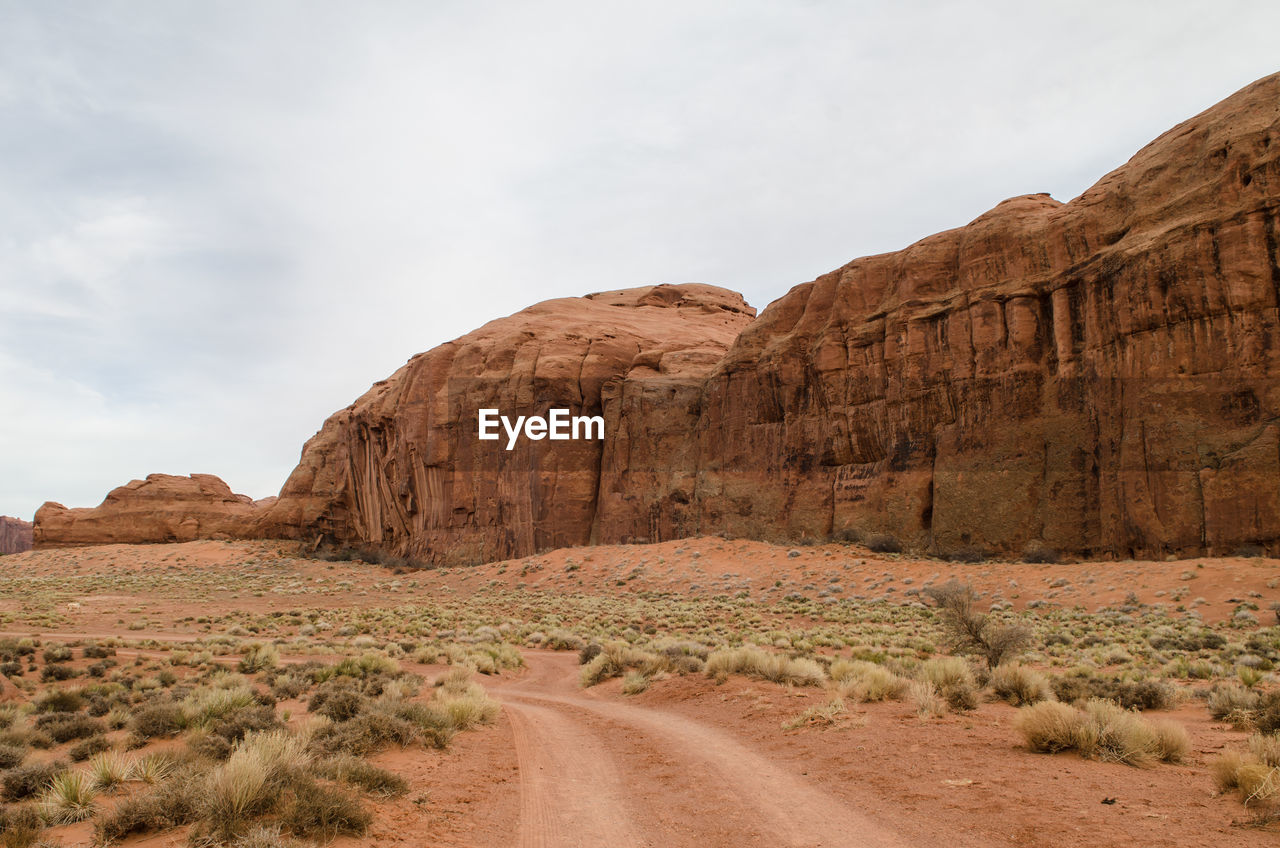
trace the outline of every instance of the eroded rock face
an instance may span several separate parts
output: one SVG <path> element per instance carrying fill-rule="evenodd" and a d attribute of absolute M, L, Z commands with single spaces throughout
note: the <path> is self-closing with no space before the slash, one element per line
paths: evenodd
<path fill-rule="evenodd" d="M 1161 136 L 1070 204 L 1039 194 L 1010 199 L 964 227 L 932 236 L 896 253 L 863 258 L 792 290 L 757 318 L 737 294 L 705 286 L 658 286 L 541 303 L 419 356 L 324 423 L 274 504 L 255 508 L 222 489 L 214 496 L 137 483 L 115 491 L 97 511 L 47 505 L 37 514 L 36 543 L 162 540 L 214 533 L 373 545 L 443 564 L 490 560 L 568 545 L 663 539 L 717 533 L 778 540 L 885 531 L 914 546 L 944 551 L 965 545 L 1012 553 L 1034 539 L 1067 552 L 1106 556 L 1220 553 L 1254 542 L 1280 553 L 1280 83 L 1279 74 L 1260 81 Z M 561 408 L 606 419 L 604 442 L 520 441 L 512 451 L 476 438 L 476 413 L 484 406 L 514 417 Z"/>
<path fill-rule="evenodd" d="M 477 434 L 478 410 L 490 407 L 511 418 L 565 408 L 573 415 L 606 417 L 606 434 L 616 431 L 618 404 L 646 397 L 657 406 L 645 411 L 643 437 L 648 445 L 691 443 L 701 383 L 755 313 L 736 293 L 704 285 L 662 285 L 543 302 L 420 355 L 329 420 L 305 446 L 300 463 L 259 525 L 261 535 L 382 547 L 435 562 L 460 563 L 524 555 L 542 549 L 583 544 L 619 533 L 599 501 L 616 499 L 601 486 L 602 455 L 616 451 L 614 440 L 536 441 L 523 438 L 508 452 L 505 433 L 499 441 L 480 441 Z M 628 477 L 625 502 L 646 506 L 667 496 L 669 474 Z"/>
<path fill-rule="evenodd" d="M 33 524 L 20 519 L 8 516 L 0 516 L 0 554 L 20 553 L 32 549 Z"/>
<path fill-rule="evenodd" d="M 1280 410 L 1277 294 L 1280 290 L 1280 78 L 1279 74 L 1265 79 L 1163 135 L 1070 204 L 1037 194 L 1008 200 L 966 227 L 932 236 L 900 252 L 860 259 L 786 294 L 746 330 L 705 385 L 700 429 L 702 462 L 696 494 L 701 529 L 775 538 L 826 537 L 847 528 L 889 532 L 916 544 L 946 549 L 968 543 L 1006 552 L 1036 538 L 1067 551 L 1120 555 L 1225 553 L 1244 542 L 1274 543 L 1280 536 Z"/>
<path fill-rule="evenodd" d="M 260 507 L 249 497 L 233 493 L 224 481 L 214 475 L 194 474 L 188 477 L 152 473 L 144 480 L 135 480 L 111 491 L 99 507 L 69 509 L 58 503 L 46 502 L 35 515 L 34 545 L 39 547 L 124 543 L 184 542 L 199 539 L 242 538 L 253 534 Z"/>

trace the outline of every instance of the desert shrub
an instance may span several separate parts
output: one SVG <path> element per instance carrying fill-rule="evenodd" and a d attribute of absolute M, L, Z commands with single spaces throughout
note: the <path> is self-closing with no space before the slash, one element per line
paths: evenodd
<path fill-rule="evenodd" d="M 1123 709 L 1112 701 L 1096 699 L 1088 702 L 1082 710 L 1057 702 L 1046 701 L 1021 709 L 1014 726 L 1023 736 L 1032 751 L 1051 753 L 1072 748 L 1085 757 L 1143 766 L 1158 761 L 1179 762 L 1190 749 L 1189 737 L 1180 725 L 1165 721 L 1149 722 L 1135 712 Z"/>
<path fill-rule="evenodd" d="M 385 655 L 372 652 L 367 652 L 358 657 L 349 657 L 342 660 L 333 667 L 333 675 L 360 678 L 365 678 L 375 675 L 382 675 L 392 677 L 400 675 L 402 671 L 398 663 Z"/>
<path fill-rule="evenodd" d="M 626 695 L 632 695 L 639 694 L 647 690 L 650 681 L 648 677 L 639 671 L 627 671 L 623 678 L 622 693 Z"/>
<path fill-rule="evenodd" d="M 922 664 L 919 670 L 919 676 L 933 684 L 937 693 L 953 711 L 964 711 L 975 709 L 978 705 L 977 688 L 972 670 L 966 661 L 955 657 L 935 657 Z"/>
<path fill-rule="evenodd" d="M 95 735 L 87 738 L 70 748 L 68 754 L 73 762 L 81 762 L 99 753 L 111 749 L 111 744 L 104 735 Z"/>
<path fill-rule="evenodd" d="M 220 737 L 231 743 L 238 742 L 250 734 L 278 729 L 282 727 L 272 707 L 256 705 L 238 710 L 213 724 L 209 730 L 210 735 Z"/>
<path fill-rule="evenodd" d="M 59 825 L 82 821 L 92 816 L 95 810 L 95 791 L 90 779 L 85 773 L 77 771 L 64 771 L 52 777 L 40 801 L 41 813 L 50 824 Z"/>
<path fill-rule="evenodd" d="M 251 819 L 275 809 L 290 777 L 306 764 L 308 756 L 301 740 L 284 732 L 279 731 L 249 736 L 238 745 L 229 758 L 209 773 L 203 786 L 201 831 L 227 842 L 246 830 Z"/>
<path fill-rule="evenodd" d="M 27 750 L 24 745 L 14 744 L 0 744 L 0 769 L 11 769 L 21 764 L 27 755 Z"/>
<path fill-rule="evenodd" d="M 579 656 L 578 660 L 580 665 L 585 665 L 589 663 L 601 654 L 604 650 L 604 646 L 598 643 L 585 644 L 579 651 Z"/>
<path fill-rule="evenodd" d="M 59 644 L 52 644 L 45 648 L 42 653 L 45 663 L 61 663 L 71 660 L 73 656 L 71 648 L 65 645 Z"/>
<path fill-rule="evenodd" d="M 412 723 L 393 712 L 379 709 L 366 712 L 348 721 L 328 724 L 317 729 L 311 734 L 310 745 L 318 754 L 331 755 L 343 753 L 358 756 L 365 756 L 392 744 L 406 745 L 413 741 L 416 735 L 416 729 Z"/>
<path fill-rule="evenodd" d="M 1247 804 L 1273 802 L 1280 794 L 1280 776 L 1276 767 L 1264 762 L 1251 754 L 1245 755 L 1235 751 L 1228 751 L 1210 763 L 1210 771 L 1221 792 L 1237 791 L 1241 800 Z"/>
<path fill-rule="evenodd" d="M 275 667 L 279 661 L 279 654 L 276 648 L 270 644 L 252 643 L 238 664 L 239 671 L 246 674 L 255 673 Z"/>
<path fill-rule="evenodd" d="M 1272 768 L 1280 768 L 1280 734 L 1272 733 L 1260 733 L 1252 735 L 1248 742 L 1250 755 Z"/>
<path fill-rule="evenodd" d="M 147 707 L 134 714 L 129 723 L 130 731 L 143 739 L 167 737 L 187 727 L 187 718 L 181 707 L 172 703 L 163 703 Z"/>
<path fill-rule="evenodd" d="M 364 834 L 372 820 L 372 816 L 356 799 L 337 789 L 308 780 L 296 783 L 292 796 L 280 816 L 282 825 L 295 834 L 312 839 L 329 841 L 341 835 L 359 836 Z"/>
<path fill-rule="evenodd" d="M 367 707 L 369 702 L 354 686 L 336 679 L 321 685 L 308 701 L 308 711 L 317 712 L 336 722 L 346 721 L 355 717 Z"/>
<path fill-rule="evenodd" d="M 850 698 L 860 702 L 874 702 L 901 698 L 910 682 L 876 663 L 858 660 L 852 661 L 840 659 L 833 662 L 829 670 L 830 676 L 836 684 L 841 698 Z"/>
<path fill-rule="evenodd" d="M 933 682 L 927 679 L 916 679 L 909 682 L 907 690 L 909 699 L 915 704 L 917 715 L 922 719 L 944 715 L 947 710 L 947 702 L 939 696 L 937 689 Z"/>
<path fill-rule="evenodd" d="M 116 652 L 114 648 L 105 647 L 94 644 L 87 644 L 82 650 L 83 657 L 89 659 L 100 659 L 115 656 Z"/>
<path fill-rule="evenodd" d="M 363 759 L 348 755 L 340 755 L 323 760 L 314 767 L 315 773 L 322 777 L 347 784 L 376 795 L 387 797 L 404 794 L 408 788 L 407 782 L 398 775 L 374 765 Z"/>
<path fill-rule="evenodd" d="M 46 665 L 42 668 L 40 678 L 42 682 L 63 681 L 71 679 L 77 676 L 78 672 L 71 667 L 60 663 Z"/>
<path fill-rule="evenodd" d="M 37 807 L 30 804 L 0 809 L 0 838 L 6 848 L 29 848 L 36 845 L 44 826 L 44 822 Z"/>
<path fill-rule="evenodd" d="M 1038 672 L 1017 664 L 1006 664 L 995 667 L 992 672 L 989 684 L 995 696 L 1015 706 L 1024 706 L 1047 700 L 1053 696 L 1047 678 Z"/>
<path fill-rule="evenodd" d="M 120 753 L 113 751 L 100 752 L 90 760 L 87 773 L 95 790 L 112 791 L 119 789 L 129 778 L 132 770 L 129 762 Z"/>
<path fill-rule="evenodd" d="M 1272 691 L 1262 695 L 1254 711 L 1253 718 L 1253 723 L 1257 730 L 1263 733 L 1280 733 L 1280 691 Z"/>
<path fill-rule="evenodd" d="M 98 719 L 76 713 L 47 713 L 38 717 L 36 724 L 37 728 L 45 733 L 57 743 L 63 743 L 77 739 L 82 739 L 105 733 L 106 729 L 105 723 Z"/>
<path fill-rule="evenodd" d="M 33 701 L 33 708 L 36 713 L 48 713 L 63 712 L 68 713 L 77 712 L 85 706 L 84 699 L 79 692 L 57 689 L 52 689 Z"/>
<path fill-rule="evenodd" d="M 635 648 L 623 642 L 611 642 L 595 657 L 580 668 L 580 684 L 585 688 L 590 687 L 609 679 L 622 676 L 627 670 L 639 670 L 649 673 L 665 668 L 665 662 L 661 657 Z"/>
<path fill-rule="evenodd" d="M 584 647 L 585 643 L 581 637 L 569 631 L 562 629 L 553 629 L 546 637 L 541 646 L 551 650 L 564 651 L 579 651 Z"/>
<path fill-rule="evenodd" d="M 5 801 L 20 801 L 34 796 L 42 792 L 52 779 L 67 769 L 67 764 L 60 762 L 44 762 L 30 764 L 11 769 L 3 775 L 2 793 Z"/>
<path fill-rule="evenodd" d="M 124 798 L 117 803 L 111 812 L 98 816 L 95 821 L 95 836 L 98 844 L 108 844 L 131 835 L 159 831 L 193 823 L 200 815 L 204 781 L 204 774 L 189 767 L 174 772 L 148 792 Z"/>
<path fill-rule="evenodd" d="M 877 533 L 866 536 L 864 544 L 869 550 L 879 553 L 899 553 L 902 549 L 900 542 L 896 537 L 890 534 L 882 533 Z"/>
<path fill-rule="evenodd" d="M 130 778 L 152 786 L 162 783 L 173 773 L 177 765 L 169 755 L 157 753 L 142 756 L 132 762 L 129 773 Z"/>
<path fill-rule="evenodd" d="M 1123 708 L 1140 710 L 1167 709 L 1173 706 L 1176 692 L 1171 685 L 1163 681 L 1152 680 L 1126 681 L 1113 677 L 1055 677 L 1051 684 L 1054 693 L 1059 700 L 1070 703 L 1095 699 L 1111 700 Z"/>
<path fill-rule="evenodd" d="M 282 700 L 297 698 L 309 688 L 310 684 L 305 678 L 295 675 L 287 675 L 276 679 L 272 684 L 272 692 L 275 697 Z"/>
<path fill-rule="evenodd" d="M 210 727 L 245 709 L 260 703 L 255 691 L 247 686 L 234 686 L 230 688 L 213 687 L 200 689 L 190 694 L 179 706 L 183 726 L 206 728 Z"/>
<path fill-rule="evenodd" d="M 1031 751 L 1042 753 L 1053 753 L 1074 748 L 1076 744 L 1077 730 L 1080 720 L 1080 714 L 1075 708 L 1063 703 L 1051 701 L 1042 701 L 1019 711 L 1015 720 L 1015 729 L 1022 734 Z"/>
<path fill-rule="evenodd" d="M 977 597 L 970 586 L 952 579 L 944 584 L 927 588 L 923 592 L 937 604 L 953 650 L 962 653 L 976 653 L 985 659 L 989 668 L 995 668 L 1020 653 L 1030 644 L 1031 630 L 1022 623 L 1003 623 L 977 610 Z"/>
<path fill-rule="evenodd" d="M 744 647 L 713 652 L 707 659 L 705 673 L 710 677 L 722 679 L 731 674 L 736 674 L 785 684 L 807 686 L 821 686 L 827 678 L 821 666 L 809 659 L 792 659 L 780 654 L 771 653 L 752 647 Z"/>

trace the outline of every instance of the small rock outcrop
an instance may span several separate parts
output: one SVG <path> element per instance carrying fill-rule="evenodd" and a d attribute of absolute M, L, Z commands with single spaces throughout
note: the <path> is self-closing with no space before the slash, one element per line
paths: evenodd
<path fill-rule="evenodd" d="M 152 543 L 239 538 L 252 534 L 261 507 L 247 496 L 233 493 L 225 482 L 213 475 L 195 474 L 188 477 L 152 473 L 143 480 L 135 480 L 110 492 L 99 507 L 69 509 L 58 503 L 47 502 L 35 514 L 34 547 L 45 547 L 124 543 Z"/>
<path fill-rule="evenodd" d="M 0 516 L 0 554 L 20 553 L 31 549 L 33 541 L 33 523 L 9 516 Z"/>

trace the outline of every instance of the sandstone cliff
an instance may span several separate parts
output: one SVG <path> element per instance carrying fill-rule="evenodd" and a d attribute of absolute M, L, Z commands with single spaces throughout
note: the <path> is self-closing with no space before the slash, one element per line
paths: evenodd
<path fill-rule="evenodd" d="M 20 519 L 7 516 L 0 516 L 0 554 L 18 553 L 32 549 L 33 524 Z"/>
<path fill-rule="evenodd" d="M 1266 78 L 1161 136 L 1074 201 L 1064 205 L 1042 194 L 1013 198 L 961 229 L 938 234 L 897 253 L 860 259 L 786 294 L 745 331 L 704 387 L 698 528 L 774 537 L 825 536 L 846 528 L 887 531 L 923 545 L 977 544 L 1006 551 L 1038 538 L 1065 550 L 1114 555 L 1227 552 L 1244 541 L 1273 544 L 1280 536 L 1280 408 L 1277 309 L 1280 286 L 1280 75 Z"/>
<path fill-rule="evenodd" d="M 467 562 L 523 555 L 535 550 L 589 543 L 597 513 L 602 441 L 519 441 L 515 448 L 477 438 L 477 410 L 492 407 L 509 416 L 545 414 L 549 408 L 568 408 L 574 415 L 614 415 L 608 407 L 623 389 L 656 405 L 647 423 L 654 443 L 686 444 L 697 421 L 696 400 L 703 380 L 755 313 L 738 294 L 703 285 L 664 285 L 548 301 L 490 323 L 461 338 L 419 355 L 328 421 L 303 449 L 302 460 L 259 525 L 261 535 L 381 546 L 438 562 Z M 630 477 L 628 485 L 648 488 L 635 496 L 650 502 L 664 497 L 668 477 Z"/>
<path fill-rule="evenodd" d="M 1248 542 L 1280 550 L 1280 75 L 1267 77 L 1163 135 L 1069 204 L 1038 194 L 1008 200 L 964 227 L 927 238 L 899 252 L 864 258 L 791 290 L 756 318 L 737 294 L 706 286 L 658 286 L 541 303 L 419 356 L 324 423 L 273 505 L 242 510 L 222 524 L 189 516 L 202 499 L 188 496 L 182 509 L 151 501 L 166 519 L 152 525 L 139 510 L 129 531 L 48 505 L 37 514 L 36 544 L 118 540 L 184 533 L 272 536 L 382 547 L 437 562 L 456 563 L 522 555 L 550 547 L 719 533 L 779 540 L 886 531 L 912 545 L 943 550 L 968 544 L 1011 553 L 1034 539 L 1073 553 L 1120 556 L 1228 552 Z M 476 438 L 476 411 L 485 406 L 516 416 L 561 407 L 606 419 L 604 442 L 521 441 L 513 451 Z"/>
<path fill-rule="evenodd" d="M 206 538 L 235 538 L 252 535 L 258 514 L 266 505 L 259 506 L 246 496 L 233 493 L 224 481 L 214 475 L 194 474 L 188 477 L 152 473 L 144 480 L 135 480 L 110 492 L 99 507 L 69 509 L 58 503 L 47 502 L 36 512 L 34 542 L 36 547 L 152 542 L 180 542 Z"/>

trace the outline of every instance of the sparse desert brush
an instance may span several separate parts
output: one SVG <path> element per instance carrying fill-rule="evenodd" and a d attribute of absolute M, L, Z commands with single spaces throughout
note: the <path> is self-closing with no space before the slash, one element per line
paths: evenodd
<path fill-rule="evenodd" d="M 0 744 L 0 770 L 11 769 L 21 764 L 27 755 L 27 749 L 25 745 L 5 743 L 7 744 Z"/>
<path fill-rule="evenodd" d="M 1148 710 L 1157 709 L 1167 709 L 1173 706 L 1175 699 L 1175 691 L 1171 685 L 1164 681 L 1150 679 L 1134 681 L 1123 680 L 1115 677 L 1072 676 L 1053 678 L 1051 685 L 1054 693 L 1059 700 L 1069 703 L 1082 702 L 1094 699 L 1111 700 L 1126 709 Z"/>
<path fill-rule="evenodd" d="M 44 826 L 44 822 L 37 807 L 30 804 L 0 809 L 0 838 L 6 848 L 29 848 L 36 845 Z"/>
<path fill-rule="evenodd" d="M 1190 749 L 1190 741 L 1182 725 L 1166 721 L 1151 721 L 1110 701 L 1096 699 L 1088 702 L 1082 710 L 1057 702 L 1046 701 L 1021 709 L 1014 725 L 1023 736 L 1032 751 L 1048 753 L 1071 749 L 1078 751 L 1084 757 L 1143 766 L 1159 761 L 1179 762 Z"/>
<path fill-rule="evenodd" d="M 1023 736 L 1031 751 L 1042 753 L 1054 753 L 1075 748 L 1077 739 L 1077 729 L 1081 720 L 1081 714 L 1073 707 L 1059 702 L 1044 701 L 1024 708 L 1019 711 L 1015 720 L 1015 727 Z"/>
<path fill-rule="evenodd" d="M 938 691 L 934 683 L 927 679 L 918 679 L 909 681 L 907 692 L 909 698 L 915 705 L 918 718 L 925 719 L 945 715 L 947 708 L 947 703 L 939 696 Z"/>
<path fill-rule="evenodd" d="M 162 753 L 155 753 L 142 756 L 134 760 L 129 766 L 128 779 L 140 781 L 148 785 L 155 785 L 161 783 L 173 773 L 176 765 L 171 757 Z"/>
<path fill-rule="evenodd" d="M 864 545 L 870 550 L 877 553 L 897 553 L 901 552 L 902 548 L 901 544 L 895 536 L 885 533 L 874 533 L 866 536 L 864 540 Z"/>
<path fill-rule="evenodd" d="M 129 722 L 130 730 L 140 738 L 145 739 L 165 737 L 178 732 L 188 726 L 188 718 L 183 709 L 176 704 L 164 703 L 146 707 L 134 714 Z"/>
<path fill-rule="evenodd" d="M 839 659 L 832 663 L 829 672 L 841 697 L 852 699 L 859 702 L 874 702 L 901 698 L 906 691 L 909 681 L 884 667 L 870 662 Z"/>
<path fill-rule="evenodd" d="M 627 671 L 623 678 L 622 693 L 626 695 L 632 695 L 639 694 L 647 690 L 650 682 L 648 677 L 639 671 Z"/>
<path fill-rule="evenodd" d="M 585 689 L 612 678 L 622 676 L 627 670 L 648 668 L 652 670 L 662 666 L 661 660 L 657 656 L 633 647 L 624 642 L 611 642 L 593 659 L 581 667 L 579 675 L 581 684 Z"/>
<path fill-rule="evenodd" d="M 365 833 L 373 817 L 356 799 L 335 788 L 308 779 L 295 782 L 292 794 L 280 815 L 281 824 L 296 835 L 328 842 L 342 835 L 359 836 Z"/>
<path fill-rule="evenodd" d="M 67 770 L 66 764 L 62 762 L 40 762 L 16 767 L 4 773 L 0 790 L 5 801 L 19 801 L 36 796 L 48 786 L 53 779 Z"/>
<path fill-rule="evenodd" d="M 98 791 L 113 792 L 118 790 L 130 777 L 133 771 L 131 764 L 123 755 L 115 751 L 103 751 L 89 760 L 87 773 L 93 788 Z"/>
<path fill-rule="evenodd" d="M 1228 751 L 1210 763 L 1210 769 L 1219 790 L 1223 792 L 1236 791 L 1244 804 L 1268 804 L 1280 796 L 1280 768 L 1262 761 L 1252 754 L 1243 755 L 1235 751 Z"/>
<path fill-rule="evenodd" d="M 250 687 L 242 685 L 231 688 L 224 688 L 220 686 L 201 688 L 191 693 L 180 705 L 184 726 L 205 728 L 257 703 L 254 691 Z"/>
<path fill-rule="evenodd" d="M 374 765 L 363 759 L 348 755 L 338 755 L 319 762 L 315 767 L 315 773 L 322 777 L 351 785 L 371 794 L 387 797 L 404 794 L 408 788 L 407 782 L 400 776 Z"/>
<path fill-rule="evenodd" d="M 585 644 L 584 640 L 576 634 L 566 630 L 557 628 L 552 630 L 547 634 L 542 646 L 551 650 L 572 651 L 580 650 Z"/>
<path fill-rule="evenodd" d="M 935 657 L 922 664 L 917 671 L 920 678 L 933 684 L 938 695 L 943 698 L 952 710 L 962 711 L 975 709 L 978 705 L 977 688 L 972 669 L 966 661 L 957 657 Z"/>
<path fill-rule="evenodd" d="M 40 810 L 46 821 L 53 825 L 68 824 L 85 820 L 93 815 L 95 808 L 95 791 L 89 776 L 80 771 L 64 771 L 51 778 L 45 791 L 40 800 Z"/>
<path fill-rule="evenodd" d="M 824 704 L 810 707 L 794 718 L 783 722 L 781 727 L 785 730 L 793 730 L 802 727 L 832 727 L 848 714 L 843 698 L 837 697 Z"/>
<path fill-rule="evenodd" d="M 816 661 L 801 658 L 793 659 L 781 654 L 771 653 L 750 646 L 713 652 L 707 659 L 705 670 L 707 676 L 719 679 L 735 674 L 767 680 L 777 683 L 805 686 L 822 686 L 826 680 L 826 673 Z"/>
<path fill-rule="evenodd" d="M 277 804 L 285 786 L 284 778 L 307 762 L 308 754 L 298 739 L 284 732 L 275 732 L 251 736 L 240 744 L 226 761 L 210 772 L 204 784 L 204 817 L 208 831 L 225 842 L 246 831 L 250 819 L 269 811 Z"/>
<path fill-rule="evenodd" d="M 1227 720 L 1233 716 L 1248 716 L 1257 708 L 1261 699 L 1260 694 L 1235 683 L 1227 683 L 1222 685 L 1215 685 L 1207 697 L 1207 707 L 1212 717 L 1219 720 Z"/>
<path fill-rule="evenodd" d="M 279 651 L 271 644 L 253 643 L 247 648 L 238 665 L 240 672 L 248 674 L 258 672 L 276 667 L 279 662 Z"/>
<path fill-rule="evenodd" d="M 1248 741 L 1249 751 L 1251 755 L 1268 766 L 1274 768 L 1280 768 L 1280 734 L 1274 733 L 1259 733 L 1252 735 Z"/>
<path fill-rule="evenodd" d="M 954 649 L 960 652 L 978 654 L 985 659 L 989 668 L 994 668 L 1020 654 L 1030 642 L 1031 630 L 1021 622 L 1004 622 L 977 610 L 977 596 L 970 585 L 951 580 L 943 584 L 926 588 L 923 592 L 936 603 Z"/>
<path fill-rule="evenodd" d="M 1011 663 L 995 667 L 991 674 L 989 685 L 997 697 L 1015 706 L 1025 706 L 1053 698 L 1047 677 L 1034 670 L 1015 663 Z"/>

